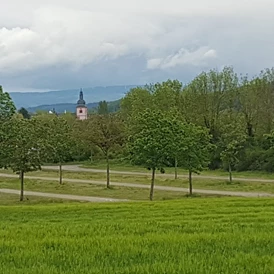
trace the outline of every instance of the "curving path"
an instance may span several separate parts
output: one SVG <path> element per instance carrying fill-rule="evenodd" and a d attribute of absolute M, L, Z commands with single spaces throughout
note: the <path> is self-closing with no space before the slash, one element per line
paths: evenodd
<path fill-rule="evenodd" d="M 43 197 L 60 199 L 71 200 L 79 201 L 98 202 L 119 202 L 128 201 L 126 200 L 119 199 L 105 198 L 98 197 L 84 196 L 77 195 L 61 194 L 48 193 L 40 192 L 28 191 L 24 191 L 24 195 L 31 196 Z M 0 193 L 12 194 L 16 194 L 20 195 L 20 191 L 19 190 L 7 189 L 0 189 Z"/>
<path fill-rule="evenodd" d="M 77 165 L 65 165 L 62 167 L 64 171 L 79 172 L 104 173 L 106 173 L 106 170 L 98 169 L 83 168 Z M 237 181 L 250 182 L 274 183 L 274 179 L 251 178 L 243 178 L 233 177 L 233 179 Z M 129 175 L 150 176 L 151 176 L 150 172 L 139 172 L 123 171 L 119 171 L 111 170 L 110 172 L 113 174 Z M 198 175 L 192 175 L 193 178 L 207 179 L 218 180 L 228 180 L 228 176 L 220 176 Z M 47 170 L 59 170 L 59 166 L 43 166 L 42 169 Z M 174 174 L 164 174 L 158 173 L 157 176 L 167 177 L 171 177 L 174 178 Z M 188 178 L 188 175 L 179 174 L 178 177 L 184 178 Z"/>
<path fill-rule="evenodd" d="M 274 194 L 267 193 L 251 192 L 226 191 L 212 190 L 197 189 L 193 189 L 194 194 L 195 193 L 213 195 L 231 196 L 252 197 L 274 197 Z M 139 184 L 129 183 L 111 182 L 111 186 L 116 186 L 134 188 L 138 188 L 149 189 L 150 185 Z M 86 180 L 80 179 L 69 179 L 63 178 L 64 183 L 65 182 L 78 183 L 84 183 L 98 185 L 104 185 L 107 184 L 103 181 Z M 170 191 L 188 193 L 188 188 L 175 187 L 163 186 L 155 186 L 155 190 Z M 28 176 L 25 176 L 26 179 L 32 179 L 46 181 L 59 181 L 59 178 L 53 177 Z M 18 175 L 14 175 L 10 174 L 0 173 L 0 177 L 14 178 L 18 178 Z"/>

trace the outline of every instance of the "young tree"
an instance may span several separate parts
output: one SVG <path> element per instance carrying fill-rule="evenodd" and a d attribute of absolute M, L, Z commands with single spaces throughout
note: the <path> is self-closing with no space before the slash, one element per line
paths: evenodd
<path fill-rule="evenodd" d="M 6 144 L 7 156 L 7 166 L 11 168 L 15 172 L 20 174 L 20 201 L 23 201 L 24 197 L 24 174 L 27 172 L 33 171 L 41 169 L 42 160 L 40 154 L 42 149 L 42 143 L 40 137 L 37 133 L 38 132 L 37 128 L 39 125 L 33 120 L 21 119 L 15 118 L 10 120 L 6 126 L 9 126 L 9 130 L 7 132 L 9 140 Z"/>
<path fill-rule="evenodd" d="M 164 172 L 164 167 L 168 165 L 168 160 L 170 157 L 170 148 L 173 141 L 172 139 L 171 122 L 168 116 L 163 115 L 161 111 L 147 109 L 143 112 L 139 113 L 134 124 L 133 125 L 131 130 L 132 134 L 129 139 L 128 148 L 132 162 L 135 164 L 143 166 L 148 169 L 152 170 L 152 174 L 150 192 L 149 199 L 153 200 L 154 189 L 155 181 L 155 174 L 157 169 Z"/>
<path fill-rule="evenodd" d="M 86 121 L 82 121 L 82 136 L 86 141 L 89 147 L 93 145 L 97 146 L 102 152 L 106 160 L 107 168 L 107 188 L 110 188 L 110 166 L 109 162 L 110 152 L 116 148 L 123 145 L 125 139 L 124 130 L 124 126 L 120 117 L 116 114 L 112 114 L 104 115 L 94 114 L 89 117 Z"/>
<path fill-rule="evenodd" d="M 215 147 L 210 143 L 211 135 L 209 135 L 208 130 L 202 127 L 191 124 L 184 124 L 184 137 L 181 142 L 178 146 L 178 150 L 180 151 L 180 155 L 179 162 L 180 166 L 188 170 L 189 176 L 189 194 L 192 195 L 193 193 L 192 174 L 195 173 L 199 174 L 203 169 L 207 167 L 210 161 L 210 151 Z"/>
<path fill-rule="evenodd" d="M 219 145 L 222 149 L 222 151 L 220 155 L 222 162 L 228 166 L 229 176 L 229 180 L 231 184 L 232 182 L 232 169 L 234 165 L 238 163 L 239 159 L 238 160 L 239 153 L 242 149 L 244 146 L 245 141 L 246 143 L 246 137 L 247 137 L 243 127 L 242 126 L 244 123 L 239 115 L 237 115 L 237 120 L 235 119 L 231 119 L 231 116 L 229 121 L 223 123 L 221 127 L 221 135 Z"/>
<path fill-rule="evenodd" d="M 43 135 L 45 139 L 45 158 L 49 161 L 57 162 L 59 165 L 59 183 L 62 184 L 62 166 L 64 162 L 70 158 L 71 154 L 71 149 L 73 142 L 71 130 L 67 121 L 61 117 L 53 115 L 50 120 L 44 120 L 42 124 L 42 128 L 46 134 Z"/>

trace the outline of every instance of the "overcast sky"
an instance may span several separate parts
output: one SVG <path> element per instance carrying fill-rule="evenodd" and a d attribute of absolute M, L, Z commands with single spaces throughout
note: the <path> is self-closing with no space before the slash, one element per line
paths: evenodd
<path fill-rule="evenodd" d="M 170 78 L 187 82 L 200 72 L 212 68 L 220 69 L 227 64 L 233 66 L 236 71 L 253 75 L 265 68 L 274 66 L 274 0 L 179 0 L 95 0 L 0 0 L 0 83 L 6 91 L 49 90 L 112 85 L 142 84 L 166 80 Z"/>

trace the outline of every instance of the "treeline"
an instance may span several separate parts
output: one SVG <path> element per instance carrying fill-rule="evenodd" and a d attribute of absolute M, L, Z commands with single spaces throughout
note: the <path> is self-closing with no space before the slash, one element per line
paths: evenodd
<path fill-rule="evenodd" d="M 111 114 L 106 102 L 100 102 L 97 112 L 89 115 L 88 119 L 84 121 L 78 121 L 73 114 L 65 114 L 61 116 L 50 114 L 42 114 L 30 117 L 25 113 L 16 113 L 14 105 L 8 94 L 0 90 L 0 166 L 12 168 L 14 172 L 20 174 L 22 191 L 21 198 L 23 200 L 23 189 L 24 173 L 39 169 L 44 162 L 54 162 L 59 164 L 60 170 L 60 183 L 62 183 L 62 164 L 69 161 L 75 161 L 104 158 L 106 162 L 107 178 L 107 188 L 110 183 L 109 162 L 114 158 L 123 161 L 130 161 L 134 164 L 150 169 L 152 176 L 151 180 L 150 199 L 153 199 L 153 194 L 156 170 L 164 171 L 165 167 L 174 167 L 176 179 L 178 168 L 188 169 L 190 193 L 192 195 L 192 174 L 200 172 L 205 168 L 215 169 L 222 168 L 228 171 L 230 181 L 232 181 L 232 171 L 255 170 L 274 171 L 274 70 L 266 70 L 261 72 L 259 76 L 250 79 L 246 76 L 238 76 L 231 67 L 226 67 L 221 71 L 213 70 L 199 74 L 193 81 L 186 85 L 176 80 L 163 82 L 132 89 L 121 101 L 119 110 Z"/>
<path fill-rule="evenodd" d="M 178 81 L 168 81 L 160 84 L 150 85 L 145 88 L 132 90 L 122 101 L 121 112 L 128 123 L 137 113 L 142 112 L 146 109 L 158 110 L 165 114 L 171 110 L 175 112 L 179 119 L 185 123 L 189 123 L 206 128 L 212 137 L 211 141 L 216 147 L 210 158 L 209 168 L 214 169 L 222 168 L 227 169 L 234 169 L 238 171 L 255 170 L 272 172 L 274 169 L 274 157 L 272 143 L 272 138 L 274 127 L 274 69 L 267 69 L 263 71 L 256 77 L 250 79 L 246 76 L 238 76 L 231 67 L 226 67 L 221 71 L 212 70 L 208 72 L 203 72 L 188 84 L 184 86 Z M 230 152 L 234 157 L 233 161 L 226 161 L 224 154 Z"/>

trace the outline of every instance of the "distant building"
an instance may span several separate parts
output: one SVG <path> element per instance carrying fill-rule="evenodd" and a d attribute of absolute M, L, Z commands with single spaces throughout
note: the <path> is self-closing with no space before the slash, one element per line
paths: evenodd
<path fill-rule="evenodd" d="M 86 120 L 88 116 L 88 109 L 87 109 L 85 100 L 83 98 L 83 93 L 82 88 L 79 95 L 79 100 L 77 101 L 76 112 L 77 119 L 82 120 Z"/>

